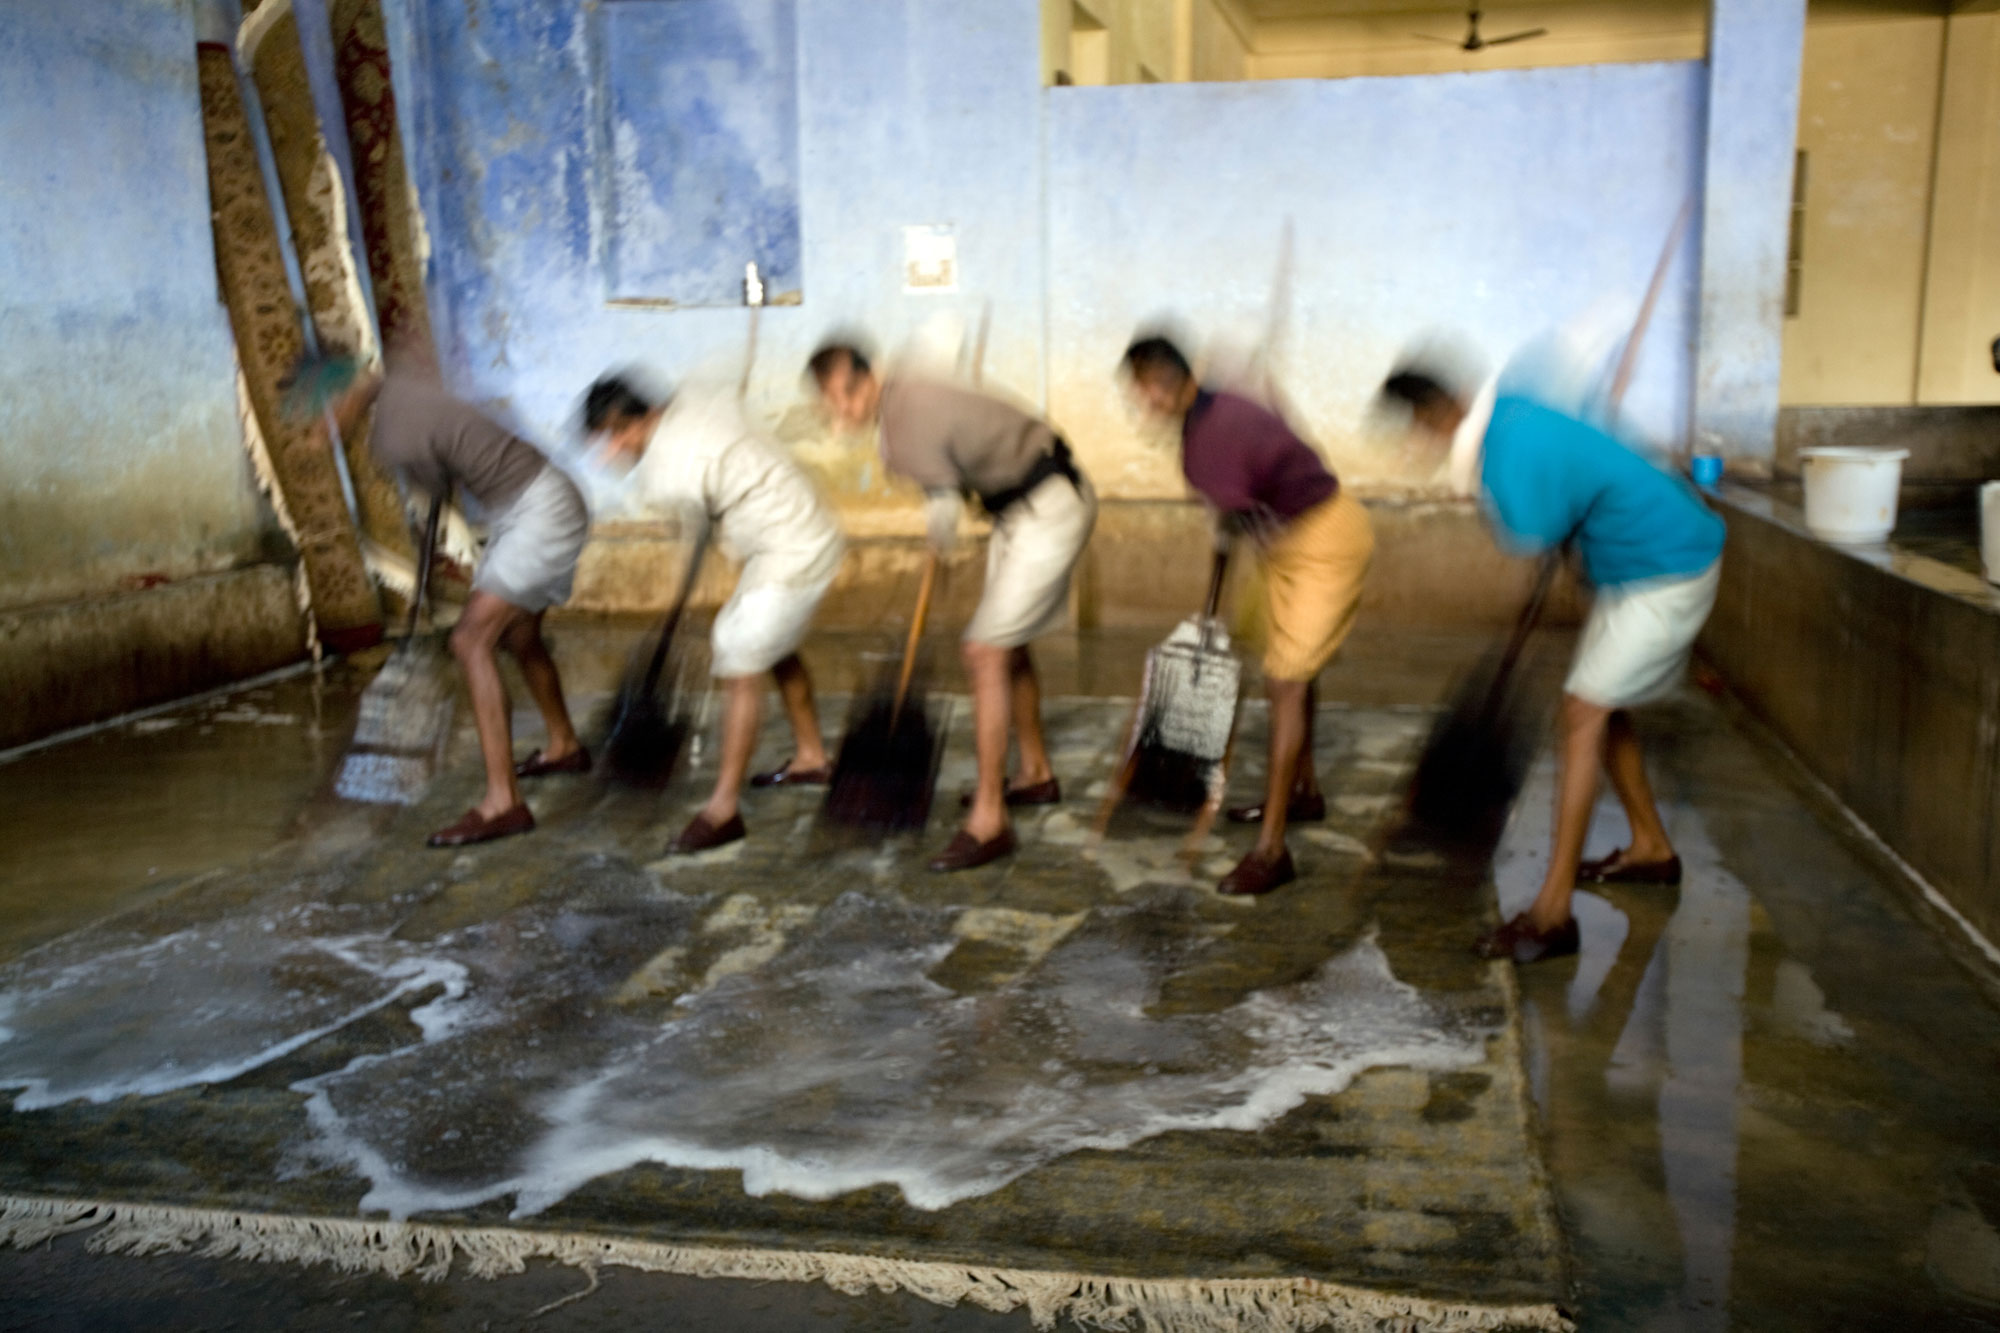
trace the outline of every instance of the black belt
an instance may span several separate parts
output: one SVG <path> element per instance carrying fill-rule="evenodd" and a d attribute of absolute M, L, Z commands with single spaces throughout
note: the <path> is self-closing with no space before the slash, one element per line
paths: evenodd
<path fill-rule="evenodd" d="M 1002 511 L 1024 499 L 1043 482 L 1054 476 L 1066 477 L 1074 486 L 1081 487 L 1082 477 L 1072 461 L 1072 454 L 1065 441 L 1057 437 L 1050 451 L 1038 458 L 1018 484 L 1008 489 L 980 496 L 982 505 L 989 514 L 997 517 Z"/>

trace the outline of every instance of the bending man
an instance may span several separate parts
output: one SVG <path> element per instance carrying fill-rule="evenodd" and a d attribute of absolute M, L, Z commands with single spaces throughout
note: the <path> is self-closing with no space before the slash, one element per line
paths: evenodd
<path fill-rule="evenodd" d="M 447 848 L 531 831 L 535 822 L 517 787 L 517 778 L 589 771 L 591 760 L 572 727 L 559 676 L 540 629 L 546 609 L 567 600 L 590 521 L 585 501 L 575 485 L 537 449 L 439 388 L 418 380 L 364 370 L 353 358 L 335 357 L 303 362 L 292 378 L 295 414 L 319 417 L 330 402 L 342 433 L 351 432 L 371 405 L 375 414 L 369 437 L 373 456 L 408 487 L 435 497 L 457 490 L 488 523 L 488 539 L 465 610 L 451 634 L 450 645 L 467 682 L 486 771 L 486 789 L 481 801 L 456 823 L 429 836 L 428 845 Z M 546 726 L 546 744 L 517 765 L 512 754 L 510 705 L 496 657 L 501 646 L 516 658 Z"/>
<path fill-rule="evenodd" d="M 1530 554 L 1573 539 L 1597 593 L 1566 686 L 1562 705 L 1556 819 L 1548 871 L 1532 906 L 1480 940 L 1479 953 L 1524 963 L 1576 953 L 1580 940 L 1569 902 L 1578 883 L 1678 884 L 1682 871 L 1650 790 L 1629 708 L 1665 697 L 1675 689 L 1716 596 L 1725 527 L 1687 483 L 1660 470 L 1616 439 L 1591 425 L 1506 390 L 1504 383 L 1484 436 L 1480 475 L 1486 510 L 1503 545 Z M 1446 448 L 1469 407 L 1441 373 L 1410 365 L 1390 376 L 1382 392 L 1410 409 L 1417 433 Z M 1630 845 L 1595 861 L 1580 860 L 1598 789 L 1600 766 L 1607 771 L 1631 826 Z"/>
<path fill-rule="evenodd" d="M 1312 755 L 1315 681 L 1351 630 L 1375 544 L 1366 509 L 1344 491 L 1316 452 L 1297 437 L 1278 415 L 1244 397 L 1199 386 L 1182 351 L 1163 337 L 1134 341 L 1122 362 L 1142 407 L 1157 418 L 1181 424 L 1183 474 L 1218 514 L 1218 542 L 1239 534 L 1254 538 L 1262 552 L 1267 589 L 1268 642 L 1263 667 L 1270 712 L 1269 767 L 1264 801 L 1229 811 L 1232 821 L 1260 823 L 1258 841 L 1217 887 L 1223 895 L 1260 895 L 1292 881 L 1297 873 L 1284 839 L 1288 822 L 1324 819 L 1325 807 Z"/>
<path fill-rule="evenodd" d="M 753 787 L 826 784 L 831 768 L 817 717 L 811 679 L 796 651 L 840 565 L 845 543 L 835 517 L 801 467 L 782 446 L 750 426 L 730 393 L 683 390 L 656 406 L 620 377 L 604 377 L 590 388 L 584 408 L 587 431 L 605 436 L 610 452 L 636 464 L 633 480 L 643 504 L 682 511 L 703 527 L 718 524 L 721 540 L 744 564 L 734 593 L 713 622 L 711 672 L 724 683 L 725 702 L 719 770 L 711 797 L 669 847 L 676 854 L 696 853 L 735 842 L 747 834 L 738 802 L 758 737 L 764 674 L 775 677 L 794 736 L 794 754 L 783 766 L 748 778 Z"/>
<path fill-rule="evenodd" d="M 920 379 L 878 376 L 854 347 L 833 343 L 812 356 L 810 367 L 831 415 L 852 429 L 879 422 L 881 453 L 887 470 L 922 485 L 927 494 L 927 527 L 932 550 L 941 556 L 952 548 L 966 495 L 976 495 L 993 519 L 983 596 L 965 632 L 962 653 L 973 691 L 978 777 L 965 825 L 929 866 L 943 873 L 984 865 L 1015 850 L 1008 808 L 1058 803 L 1061 791 L 1050 766 L 1041 726 L 1039 686 L 1027 644 L 1062 621 L 1071 575 L 1093 528 L 1097 505 L 1094 491 L 1051 426 L 1004 402 L 966 389 Z M 1010 785 L 1005 774 L 1010 722 L 1019 744 L 1020 767 Z"/>

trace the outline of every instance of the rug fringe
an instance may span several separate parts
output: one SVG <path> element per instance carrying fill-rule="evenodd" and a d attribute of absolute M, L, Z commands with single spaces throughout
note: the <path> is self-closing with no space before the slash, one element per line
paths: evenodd
<path fill-rule="evenodd" d="M 341 1270 L 440 1281 L 458 1261 L 480 1279 L 522 1272 L 533 1259 L 573 1266 L 593 1280 L 604 1266 L 697 1277 L 821 1282 L 845 1294 L 907 1292 L 948 1308 L 964 1301 L 999 1314 L 1025 1308 L 1038 1329 L 1052 1329 L 1065 1317 L 1078 1327 L 1143 1333 L 1301 1333 L 1322 1329 L 1371 1333 L 1484 1333 L 1506 1329 L 1571 1333 L 1573 1325 L 1554 1304 L 1490 1305 L 1453 1304 L 1309 1279 L 1138 1279 L 965 1265 L 851 1254 L 674 1245 L 630 1238 L 497 1227 L 456 1228 L 420 1223 L 308 1217 L 121 1202 L 0 1195 L 0 1246 L 29 1247 L 86 1229 L 91 1252 L 110 1254 L 194 1253 L 206 1257 L 334 1266 Z"/>

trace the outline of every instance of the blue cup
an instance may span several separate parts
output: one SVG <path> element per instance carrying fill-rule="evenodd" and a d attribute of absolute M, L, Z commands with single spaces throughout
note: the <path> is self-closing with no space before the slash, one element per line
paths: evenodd
<path fill-rule="evenodd" d="M 1712 487 L 1718 484 L 1723 476 L 1723 461 L 1718 455 L 1693 455 L 1691 462 L 1691 476 L 1695 484 L 1702 487 Z"/>

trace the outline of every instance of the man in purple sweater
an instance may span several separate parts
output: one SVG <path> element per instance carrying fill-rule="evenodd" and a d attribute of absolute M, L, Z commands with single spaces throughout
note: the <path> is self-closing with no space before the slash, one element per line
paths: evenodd
<path fill-rule="evenodd" d="M 1258 843 L 1217 887 L 1230 896 L 1263 894 L 1293 880 L 1296 872 L 1283 837 L 1288 822 L 1324 819 L 1326 803 L 1317 783 L 1311 743 L 1316 678 L 1351 630 L 1375 542 L 1366 510 L 1343 490 L 1318 455 L 1274 413 L 1242 396 L 1201 388 L 1179 348 L 1165 338 L 1149 337 L 1132 343 L 1122 362 L 1134 392 L 1149 414 L 1181 423 L 1183 474 L 1218 514 L 1219 542 L 1240 535 L 1254 539 L 1263 555 L 1268 597 L 1268 641 L 1263 667 L 1270 707 L 1269 773 L 1264 801 L 1229 811 L 1232 821 L 1260 823 Z"/>

